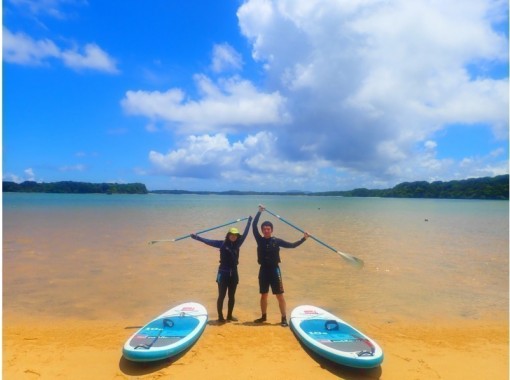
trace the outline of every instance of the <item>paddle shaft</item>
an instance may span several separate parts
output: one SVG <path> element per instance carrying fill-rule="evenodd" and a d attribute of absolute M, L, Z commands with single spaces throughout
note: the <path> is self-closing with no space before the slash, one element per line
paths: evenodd
<path fill-rule="evenodd" d="M 246 220 L 250 217 L 243 217 L 245 218 L 240 218 L 220 225 L 206 229 L 196 232 L 197 235 L 203 233 L 210 231 L 229 225 L 242 221 Z M 174 242 L 185 239 L 191 237 L 191 233 L 174 239 L 154 240 L 149 243 L 150 244 L 154 244 L 160 242 Z"/>
<path fill-rule="evenodd" d="M 339 251 L 322 241 L 311 235 L 309 235 L 312 239 L 324 246 L 343 257 L 345 259 L 350 263 L 358 267 L 363 266 L 363 261 L 349 254 Z M 287 220 L 265 208 L 265 211 L 287 224 L 299 231 L 305 233 L 305 231 Z"/>

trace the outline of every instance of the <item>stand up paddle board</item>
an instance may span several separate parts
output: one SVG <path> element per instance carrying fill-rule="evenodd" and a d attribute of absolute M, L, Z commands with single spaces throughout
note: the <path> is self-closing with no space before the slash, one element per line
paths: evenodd
<path fill-rule="evenodd" d="M 193 345 L 201 335 L 205 328 L 208 317 L 207 312 L 204 306 L 200 304 L 192 302 L 188 302 L 177 306 L 165 312 L 144 326 L 131 336 L 123 346 L 123 356 L 130 361 L 142 362 L 155 361 L 172 357 L 184 351 Z"/>
<path fill-rule="evenodd" d="M 302 305 L 297 307 L 292 311 L 290 321 L 290 326 L 298 338 L 304 345 L 317 354 L 334 362 L 346 366 L 358 368 L 371 368 L 379 366 L 383 359 L 383 354 L 382 350 L 377 343 L 344 321 L 332 314 L 318 307 L 307 305 Z"/>

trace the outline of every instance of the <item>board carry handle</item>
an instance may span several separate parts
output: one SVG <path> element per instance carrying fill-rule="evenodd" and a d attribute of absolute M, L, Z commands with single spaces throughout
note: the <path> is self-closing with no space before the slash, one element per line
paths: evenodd
<path fill-rule="evenodd" d="M 337 330 L 339 329 L 339 325 L 337 321 L 335 320 L 329 320 L 325 322 L 325 329 L 328 331 Z"/>
<path fill-rule="evenodd" d="M 371 348 L 368 350 L 363 350 L 356 353 L 358 357 L 367 356 L 374 356 L 375 351 L 375 347 L 374 346 L 370 341 L 370 340 L 365 338 L 354 335 L 351 335 L 357 340 L 363 341 L 366 345 L 367 345 Z"/>

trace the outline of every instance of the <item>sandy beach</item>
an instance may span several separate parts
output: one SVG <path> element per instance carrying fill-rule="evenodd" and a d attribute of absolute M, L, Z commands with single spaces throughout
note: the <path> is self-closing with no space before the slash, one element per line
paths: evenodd
<path fill-rule="evenodd" d="M 491 203 L 469 212 L 472 203 L 438 203 L 437 210 L 430 211 L 436 203 L 407 202 L 395 213 L 395 203 L 371 200 L 364 210 L 365 201 L 342 204 L 321 199 L 301 200 L 303 204 L 286 207 L 280 197 L 276 208 L 289 219 L 304 226 L 313 226 L 315 235 L 365 260 L 364 269 L 356 271 L 336 255 L 315 242 L 308 241 L 296 249 L 282 252 L 282 267 L 288 316 L 294 307 L 304 304 L 316 305 L 337 315 L 371 337 L 382 347 L 385 357 L 381 367 L 369 370 L 350 369 L 323 360 L 303 348 L 290 329 L 281 327 L 276 298 L 270 294 L 267 323 L 261 326 L 251 322 L 260 316 L 255 242 L 251 235 L 242 247 L 239 271 L 240 277 L 234 314 L 240 321 L 221 325 L 216 323 L 216 277 L 218 252 L 189 238 L 175 243 L 147 244 L 151 239 L 178 236 L 245 214 L 257 200 L 236 197 L 236 210 L 205 198 L 181 198 L 183 207 L 166 209 L 160 198 L 105 198 L 120 205 L 114 207 L 89 198 L 72 199 L 70 206 L 26 207 L 4 208 L 3 239 L 3 379 L 55 379 L 275 379 L 508 380 L 508 221 L 505 207 L 499 214 L 482 213 Z M 137 329 L 169 308 L 187 301 L 203 303 L 209 313 L 209 322 L 202 336 L 192 348 L 178 358 L 151 364 L 135 364 L 122 359 L 122 345 Z M 300 239 L 301 233 L 276 222 L 277 235 L 290 241 Z M 207 235 L 212 238 L 223 238 L 224 228 Z M 160 202 L 155 206 L 135 202 Z M 424 209 L 429 222 L 423 222 Z"/>
<path fill-rule="evenodd" d="M 412 379 L 419 380 L 442 379 L 474 380 L 485 379 L 506 379 L 508 375 L 508 329 L 506 324 L 473 322 L 452 325 L 430 324 L 402 326 L 383 325 L 364 323 L 364 331 L 377 339 L 385 352 L 385 358 L 381 367 L 369 370 L 349 369 L 323 360 L 304 349 L 299 343 L 289 328 L 282 328 L 277 323 L 277 316 L 263 326 L 256 326 L 251 321 L 252 315 L 241 313 L 237 322 L 218 325 L 214 320 L 210 320 L 200 340 L 187 352 L 179 358 L 150 364 L 132 363 L 122 358 L 121 347 L 135 327 L 123 322 L 99 322 L 64 320 L 60 321 L 25 318 L 14 320 L 4 318 L 3 379 L 154 379 L 167 378 L 182 379 L 290 379 Z"/>

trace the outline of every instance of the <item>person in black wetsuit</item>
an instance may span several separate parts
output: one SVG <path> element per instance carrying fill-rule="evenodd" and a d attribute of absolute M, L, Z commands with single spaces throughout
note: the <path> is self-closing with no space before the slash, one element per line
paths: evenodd
<path fill-rule="evenodd" d="M 237 319 L 232 315 L 235 303 L 235 297 L 236 289 L 239 281 L 238 268 L 240 248 L 244 241 L 248 233 L 252 219 L 250 215 L 244 231 L 241 236 L 237 228 L 230 228 L 224 240 L 212 240 L 201 237 L 195 234 L 191 234 L 191 238 L 195 239 L 215 248 L 219 248 L 220 254 L 220 263 L 216 280 L 218 287 L 217 309 L 218 315 L 218 322 L 226 322 L 223 313 L 223 305 L 225 297 L 228 291 L 228 302 L 227 321 L 237 321 Z"/>
<path fill-rule="evenodd" d="M 254 236 L 257 243 L 257 256 L 260 266 L 258 280 L 259 278 L 259 289 L 261 296 L 260 301 L 260 305 L 262 316 L 254 321 L 256 323 L 262 323 L 266 321 L 267 317 L 267 304 L 269 289 L 271 285 L 272 292 L 276 297 L 278 301 L 281 314 L 281 326 L 285 327 L 288 326 L 286 315 L 286 303 L 283 295 L 284 291 L 281 272 L 279 265 L 281 261 L 279 252 L 281 248 L 295 248 L 302 244 L 310 235 L 305 231 L 304 237 L 298 241 L 291 243 L 272 236 L 273 226 L 269 221 L 262 222 L 261 229 L 263 236 L 259 233 L 257 225 L 261 214 L 266 208 L 259 204 L 259 210 L 254 219 L 252 227 Z"/>

